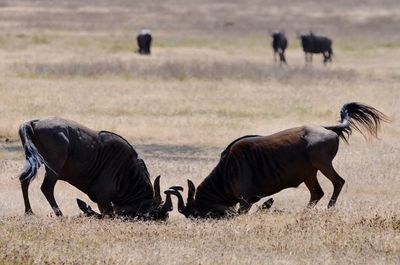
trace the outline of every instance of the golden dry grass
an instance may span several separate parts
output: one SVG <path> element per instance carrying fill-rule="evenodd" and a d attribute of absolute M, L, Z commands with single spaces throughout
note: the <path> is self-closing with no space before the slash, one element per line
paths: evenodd
<path fill-rule="evenodd" d="M 400 264 L 400 183 L 398 179 L 400 150 L 399 98 L 400 62 L 400 40 L 397 34 L 400 17 L 397 1 L 298 1 L 217 2 L 205 1 L 200 2 L 176 0 L 150 4 L 138 1 L 84 1 L 61 1 L 0 1 L 0 264 L 95 264 Z M 303 210 L 310 196 L 304 185 L 275 194 L 273 212 L 258 212 L 255 205 L 250 214 L 229 220 L 207 221 L 186 220 L 174 210 L 166 223 L 125 222 L 118 220 L 91 220 L 80 217 L 74 198 L 79 197 L 89 201 L 87 197 L 66 183 L 58 183 L 54 192 L 65 217 L 57 220 L 40 190 L 43 168 L 29 190 L 35 217 L 24 217 L 22 196 L 17 175 L 24 162 L 17 134 L 18 126 L 22 121 L 44 116 L 60 116 L 75 120 L 95 129 L 112 130 L 128 138 L 146 162 L 152 176 L 162 175 L 161 184 L 163 188 L 176 184 L 183 185 L 188 177 L 198 184 L 217 163 L 219 154 L 230 141 L 244 134 L 269 134 L 285 128 L 306 124 L 332 125 L 338 120 L 340 107 L 348 101 L 360 101 L 378 108 L 393 118 L 394 122 L 384 126 L 379 140 L 365 141 L 358 133 L 351 136 L 350 145 L 342 144 L 333 165 L 347 181 L 334 211 L 325 210 L 333 187 L 323 175 L 318 176 L 326 195 L 314 210 Z M 335 63 L 323 68 L 320 56 L 315 57 L 313 66 L 304 66 L 303 55 L 295 38 L 296 30 L 310 29 L 334 37 Z M 284 27 L 289 35 L 290 47 L 287 55 L 290 66 L 282 68 L 273 64 L 267 31 Z M 155 36 L 153 53 L 149 58 L 134 54 L 134 33 L 143 27 L 151 27 Z"/>

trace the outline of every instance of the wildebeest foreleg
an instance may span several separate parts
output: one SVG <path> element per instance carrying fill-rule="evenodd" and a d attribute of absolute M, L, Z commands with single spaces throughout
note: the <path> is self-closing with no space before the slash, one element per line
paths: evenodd
<path fill-rule="evenodd" d="M 308 207 L 314 207 L 318 202 L 324 195 L 324 193 L 319 183 L 316 175 L 317 173 L 317 171 L 315 171 L 309 178 L 305 180 L 305 184 L 308 189 L 309 189 L 311 196 L 310 200 L 308 204 Z"/>
<path fill-rule="evenodd" d="M 104 217 L 113 217 L 113 208 L 110 200 L 106 198 L 98 198 L 97 201 L 98 207 L 103 218 Z"/>
<path fill-rule="evenodd" d="M 306 52 L 305 55 L 305 62 L 308 63 L 309 61 L 309 56 L 310 54 Z"/>
<path fill-rule="evenodd" d="M 325 52 L 323 54 L 324 59 L 323 62 L 325 66 L 326 64 L 330 59 L 330 54 Z"/>
<path fill-rule="evenodd" d="M 334 190 L 331 198 L 328 205 L 328 208 L 335 206 L 336 201 L 338 197 L 345 182 L 346 181 L 342 178 L 340 176 L 335 170 L 331 162 L 330 162 L 321 166 L 319 169 L 332 183 L 334 187 Z"/>
<path fill-rule="evenodd" d="M 113 209 L 111 202 L 111 196 L 113 188 L 109 185 L 106 185 L 100 181 L 96 184 L 92 186 L 92 191 L 96 200 L 100 213 L 103 217 L 113 217 L 114 214 Z"/>
<path fill-rule="evenodd" d="M 57 176 L 46 168 L 46 171 L 45 175 L 41 188 L 42 191 L 48 201 L 54 212 L 56 216 L 62 216 L 62 213 L 57 204 L 54 197 L 54 188 L 57 181 Z"/>
<path fill-rule="evenodd" d="M 281 50 L 279 54 L 280 58 L 280 59 L 281 64 L 286 64 L 287 65 L 286 59 L 285 56 L 284 51 Z"/>
<path fill-rule="evenodd" d="M 333 52 L 331 48 L 329 48 L 326 53 L 327 53 L 327 61 L 332 62 L 332 58 Z"/>

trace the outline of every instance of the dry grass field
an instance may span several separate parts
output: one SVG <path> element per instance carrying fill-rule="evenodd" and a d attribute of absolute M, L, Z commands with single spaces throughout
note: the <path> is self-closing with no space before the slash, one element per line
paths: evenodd
<path fill-rule="evenodd" d="M 0 264 L 400 264 L 400 124 L 399 120 L 400 106 L 400 6 L 397 0 L 377 1 L 288 1 L 192 1 L 176 0 L 156 1 L 100 0 L 36 1 L 20 0 L 0 1 Z M 384 124 L 379 139 L 365 139 L 356 132 L 351 136 L 349 145 L 342 142 L 334 164 L 337 170 L 347 182 L 334 210 L 326 209 L 333 187 L 322 174 L 318 177 L 326 195 L 313 210 L 304 210 L 310 196 L 305 186 L 283 191 L 273 196 L 275 202 L 271 212 L 261 212 L 254 206 L 250 214 L 227 220 L 188 220 L 174 210 L 168 221 L 161 223 L 124 222 L 120 220 L 93 220 L 80 217 L 75 198 L 90 199 L 69 185 L 61 182 L 56 185 L 55 197 L 66 217 L 56 218 L 40 189 L 44 169 L 30 187 L 31 203 L 36 216 L 24 217 L 22 196 L 17 176 L 24 163 L 24 156 L 18 138 L 18 127 L 23 121 L 39 117 L 60 116 L 77 121 L 95 129 L 111 130 L 125 136 L 145 160 L 152 176 L 162 175 L 162 189 L 174 185 L 185 185 L 187 177 L 199 184 L 215 166 L 224 147 L 237 137 L 247 134 L 268 134 L 291 127 L 306 124 L 334 125 L 339 118 L 339 111 L 343 104 L 352 101 L 360 101 L 380 109 L 395 120 L 390 124 Z M 321 56 L 314 56 L 313 66 L 305 66 L 303 54 L 296 38 L 296 32 L 310 30 L 333 37 L 335 55 L 332 65 L 323 66 Z M 268 32 L 284 27 L 289 38 L 288 67 L 274 65 Z M 142 28 L 150 28 L 154 36 L 152 56 L 140 56 L 132 51 L 136 50 L 135 35 Z"/>

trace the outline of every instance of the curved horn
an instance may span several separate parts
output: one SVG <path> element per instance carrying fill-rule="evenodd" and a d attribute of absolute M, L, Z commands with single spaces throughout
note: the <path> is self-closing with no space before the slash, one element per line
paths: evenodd
<path fill-rule="evenodd" d="M 193 201 L 194 199 L 194 197 L 196 189 L 194 183 L 190 180 L 189 179 L 187 180 L 188 184 L 188 197 L 187 201 L 188 203 Z"/>
<path fill-rule="evenodd" d="M 168 189 L 171 189 L 179 191 L 183 191 L 183 187 L 179 186 L 173 186 Z"/>
<path fill-rule="evenodd" d="M 162 200 L 160 193 L 160 174 L 159 177 L 158 175 L 154 181 L 154 200 L 157 204 L 161 204 Z"/>
<path fill-rule="evenodd" d="M 184 214 L 186 207 L 184 203 L 183 198 L 179 191 L 178 191 L 174 189 L 169 189 L 165 191 L 164 192 L 167 196 L 171 194 L 177 196 L 178 200 L 178 210 L 179 212 Z"/>
<path fill-rule="evenodd" d="M 168 212 L 173 210 L 173 206 L 171 198 L 171 194 L 170 193 L 166 193 L 166 199 L 164 204 L 160 210 L 160 214 L 163 215 L 167 213 Z"/>

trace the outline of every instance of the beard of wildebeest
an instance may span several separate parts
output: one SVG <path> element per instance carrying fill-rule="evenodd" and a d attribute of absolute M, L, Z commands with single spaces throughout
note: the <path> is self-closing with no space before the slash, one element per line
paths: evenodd
<path fill-rule="evenodd" d="M 156 178 L 153 189 L 148 171 L 144 162 L 130 144 L 122 137 L 114 133 L 106 131 L 95 131 L 74 122 L 58 118 L 46 118 L 48 119 L 33 120 L 22 124 L 19 131 L 26 158 L 26 164 L 19 177 L 25 205 L 25 213 L 32 213 L 28 195 L 29 184 L 35 177 L 39 167 L 44 163 L 46 171 L 41 189 L 57 217 L 62 215 L 54 197 L 54 188 L 57 180 L 64 180 L 88 195 L 90 199 L 98 205 L 101 214 L 96 213 L 82 201 L 78 201 L 79 207 L 89 216 L 93 215 L 98 217 L 118 215 L 132 218 L 153 219 L 166 219 L 169 211 L 173 210 L 169 194 L 165 204 L 161 200 L 159 185 L 160 177 Z"/>
<path fill-rule="evenodd" d="M 248 212 L 253 204 L 262 198 L 276 193 L 284 189 L 292 187 L 297 187 L 304 182 L 310 192 L 311 197 L 307 207 L 314 207 L 322 197 L 324 193 L 317 180 L 318 170 L 332 182 L 334 189 L 328 207 L 334 207 L 345 181 L 333 168 L 332 162 L 338 150 L 340 139 L 347 140 L 353 129 L 376 137 L 381 122 L 390 122 L 390 119 L 381 112 L 372 107 L 360 103 L 352 102 L 344 105 L 340 112 L 341 120 L 340 124 L 333 126 L 303 126 L 289 129 L 267 136 L 248 135 L 235 140 L 223 151 L 219 162 L 210 174 L 196 189 L 194 184 L 188 179 L 188 198 L 185 206 L 181 193 L 175 186 L 164 192 L 178 196 L 178 211 L 187 217 L 216 218 L 235 215 Z M 265 208 L 269 208 L 274 200 L 270 199 L 264 203 Z M 238 202 L 240 204 L 239 211 L 235 207 Z"/>

